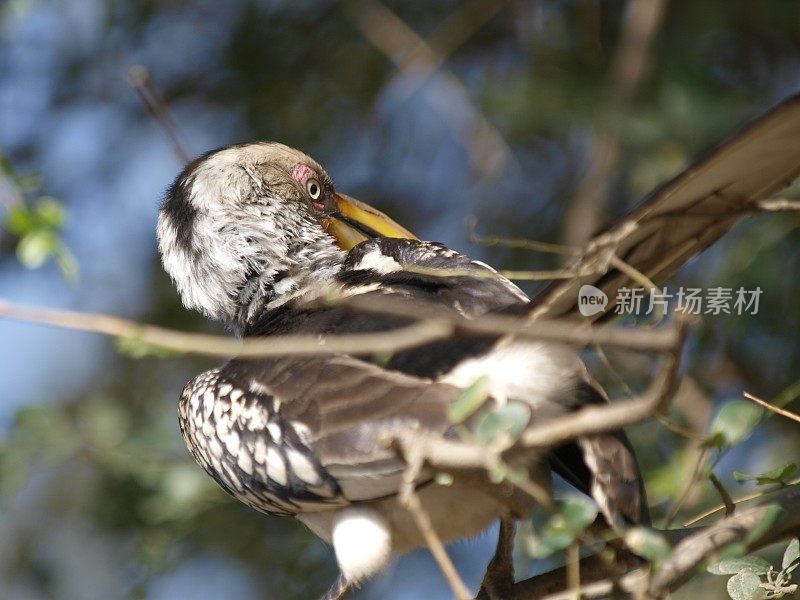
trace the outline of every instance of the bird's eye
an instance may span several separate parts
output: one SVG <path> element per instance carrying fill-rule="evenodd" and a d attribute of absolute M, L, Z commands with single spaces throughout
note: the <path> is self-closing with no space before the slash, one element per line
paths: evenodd
<path fill-rule="evenodd" d="M 321 194 L 322 190 L 321 186 L 317 180 L 312 178 L 306 182 L 306 188 L 309 195 L 311 199 L 315 200 L 319 198 Z"/>

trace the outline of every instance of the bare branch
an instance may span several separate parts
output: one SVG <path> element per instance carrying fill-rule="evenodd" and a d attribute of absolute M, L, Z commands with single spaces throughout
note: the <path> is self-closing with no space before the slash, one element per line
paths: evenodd
<path fill-rule="evenodd" d="M 800 416 L 792 412 L 773 405 L 764 400 L 757 397 L 747 392 L 744 392 L 744 397 L 752 401 L 766 409 L 782 416 L 786 418 L 800 423 Z"/>
<path fill-rule="evenodd" d="M 674 346 L 677 330 L 673 328 L 649 329 L 627 329 L 576 323 L 569 321 L 544 321 L 527 324 L 513 317 L 488 316 L 472 321 L 457 315 L 434 309 L 424 303 L 393 302 L 383 297 L 378 305 L 372 298 L 341 298 L 343 304 L 377 312 L 407 317 L 416 322 L 387 332 L 334 335 L 292 335 L 270 336 L 240 340 L 229 337 L 185 332 L 142 323 L 105 314 L 30 307 L 11 303 L 0 299 L 0 317 L 135 340 L 141 343 L 172 351 L 195 355 L 225 357 L 236 355 L 242 357 L 308 355 L 347 353 L 390 353 L 444 339 L 459 331 L 487 334 L 513 334 L 517 337 L 559 341 L 581 345 L 596 344 L 616 346 L 645 351 L 663 351 Z"/>
<path fill-rule="evenodd" d="M 490 314 L 471 320 L 442 309 L 431 303 L 421 302 L 411 303 L 390 298 L 381 298 L 378 303 L 374 298 L 355 296 L 341 299 L 342 305 L 355 307 L 362 310 L 416 319 L 423 318 L 442 318 L 455 325 L 461 331 L 483 334 L 512 334 L 516 337 L 563 342 L 578 345 L 596 345 L 619 347 L 634 350 L 658 352 L 669 352 L 680 342 L 679 337 L 682 327 L 688 327 L 692 323 L 681 314 L 681 325 L 672 325 L 659 328 L 627 328 L 610 325 L 598 325 L 566 319 L 539 320 L 534 322 L 519 318 Z"/>
<path fill-rule="evenodd" d="M 599 269 L 595 265 L 582 269 L 532 270 L 522 270 L 478 271 L 467 269 L 446 269 L 434 267 L 424 267 L 416 265 L 404 264 L 403 271 L 438 277 L 470 277 L 480 279 L 497 279 L 500 275 L 510 280 L 543 281 L 549 281 L 561 279 L 574 279 L 599 273 Z"/>
<path fill-rule="evenodd" d="M 732 515 L 735 511 L 735 505 L 729 493 L 722 483 L 713 472 L 709 473 L 709 478 L 712 484 L 722 499 L 725 509 L 725 516 L 727 517 Z"/>
<path fill-rule="evenodd" d="M 521 438 L 521 443 L 527 448 L 548 448 L 577 437 L 612 431 L 640 422 L 664 410 L 666 404 L 677 388 L 680 356 L 688 329 L 688 323 L 678 321 L 676 344 L 670 353 L 665 356 L 660 371 L 645 394 L 638 398 L 613 404 L 587 407 L 569 415 L 548 422 L 547 426 L 526 431 Z"/>
<path fill-rule="evenodd" d="M 784 491 L 787 487 L 791 487 L 800 484 L 800 478 L 796 478 L 767 490 L 762 490 L 737 499 L 733 502 L 738 505 L 754 500 L 768 497 Z M 726 509 L 726 505 L 722 504 L 694 516 L 683 523 L 683 527 L 690 527 L 709 517 Z"/>
<path fill-rule="evenodd" d="M 663 526 L 666 528 L 670 527 L 677 516 L 681 507 L 690 496 L 696 485 L 705 478 L 703 475 L 709 456 L 709 448 L 701 444 L 694 446 L 693 450 L 697 453 L 689 478 L 684 480 L 680 491 L 677 498 L 672 504 L 663 522 Z"/>
<path fill-rule="evenodd" d="M 403 475 L 399 498 L 400 502 L 409 512 L 412 516 L 434 558 L 451 588 L 457 600 L 470 600 L 472 596 L 458 573 L 443 544 L 435 530 L 429 516 L 423 508 L 415 490 L 415 483 L 425 459 L 417 449 L 408 448 L 405 457 L 407 465 Z"/>
<path fill-rule="evenodd" d="M 634 399 L 607 404 L 587 406 L 568 415 L 551 420 L 541 425 L 533 425 L 524 430 L 517 441 L 502 440 L 498 443 L 487 446 L 413 432 L 402 434 L 397 441 L 406 449 L 412 448 L 424 458 L 425 462 L 435 467 L 451 469 L 491 469 L 517 454 L 538 451 L 543 452 L 578 437 L 614 431 L 645 420 L 662 411 L 677 387 L 679 359 L 688 328 L 688 323 L 680 322 L 676 325 L 677 333 L 674 344 L 663 360 L 659 373 L 646 393 Z"/>
<path fill-rule="evenodd" d="M 789 199 L 776 198 L 774 199 L 763 200 L 756 203 L 756 207 L 761 210 L 767 212 L 789 212 L 800 211 L 800 201 Z"/>
<path fill-rule="evenodd" d="M 728 545 L 735 542 L 747 541 L 751 551 L 789 536 L 796 535 L 800 527 L 800 486 L 795 486 L 786 490 L 768 504 L 740 511 L 733 515 L 722 519 L 701 532 L 690 536 L 678 543 L 675 547 L 670 558 L 663 563 L 651 582 L 650 591 L 656 598 L 664 591 L 674 589 L 683 583 L 694 571 L 697 566 Z M 749 539 L 769 517 L 776 504 L 784 511 L 766 532 L 761 532 L 755 539 Z"/>
<path fill-rule="evenodd" d="M 573 542 L 567 549 L 567 571 L 568 591 L 572 594 L 574 598 L 581 598 L 580 561 L 580 546 L 577 542 Z"/>
<path fill-rule="evenodd" d="M 470 242 L 475 244 L 489 247 L 498 246 L 513 248 L 519 248 L 534 251 L 571 256 L 580 256 L 582 251 L 580 248 L 528 239 L 529 238 L 511 238 L 494 235 L 479 235 L 476 230 L 477 218 L 473 215 L 469 217 L 467 224 Z"/>
<path fill-rule="evenodd" d="M 145 66 L 138 65 L 130 68 L 128 72 L 127 81 L 135 90 L 153 118 L 163 131 L 169 142 L 176 157 L 183 163 L 188 163 L 190 156 L 180 135 L 178 126 L 168 109 L 161 94 L 150 76 L 149 70 Z"/>
<path fill-rule="evenodd" d="M 749 551 L 755 551 L 777 541 L 798 535 L 800 531 L 800 484 L 782 489 L 770 503 L 742 510 L 708 527 L 663 532 L 667 537 L 679 540 L 668 557 L 652 575 L 649 566 L 631 556 L 627 573 L 618 577 L 607 577 L 607 571 L 594 556 L 581 560 L 581 591 L 583 599 L 606 598 L 618 593 L 635 597 L 660 598 L 679 587 L 704 563 L 730 544 L 745 542 Z M 566 568 L 562 568 L 516 583 L 507 600 L 570 600 L 574 597 L 566 584 Z M 783 510 L 767 531 L 762 531 L 765 519 L 774 518 L 777 507 Z"/>
<path fill-rule="evenodd" d="M 347 353 L 385 353 L 418 346 L 449 337 L 454 331 L 453 325 L 442 319 L 431 319 L 418 322 L 386 332 L 340 335 L 284 335 L 238 340 L 230 337 L 184 332 L 141 323 L 100 313 L 82 313 L 72 311 L 26 307 L 0 300 L 0 316 L 18 320 L 101 334 L 117 338 L 130 339 L 159 348 L 182 353 L 206 356 L 237 356 L 242 357 L 312 355 Z"/>

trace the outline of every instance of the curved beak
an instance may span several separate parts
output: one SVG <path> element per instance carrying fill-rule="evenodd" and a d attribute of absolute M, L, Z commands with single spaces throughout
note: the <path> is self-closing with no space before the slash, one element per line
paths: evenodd
<path fill-rule="evenodd" d="M 328 219 L 325 225 L 326 231 L 335 237 L 343 249 L 348 251 L 359 243 L 367 239 L 378 237 L 417 239 L 415 235 L 400 225 L 383 213 L 367 204 L 343 194 L 336 194 L 334 198 L 334 210 L 329 213 Z"/>

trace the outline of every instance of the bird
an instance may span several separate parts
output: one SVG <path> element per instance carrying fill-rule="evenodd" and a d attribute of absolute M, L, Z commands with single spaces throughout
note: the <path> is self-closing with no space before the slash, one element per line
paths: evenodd
<path fill-rule="evenodd" d="M 510 335 L 460 334 L 385 356 L 357 354 L 237 358 L 193 378 L 181 392 L 178 411 L 181 432 L 193 458 L 226 491 L 245 504 L 266 514 L 295 517 L 333 548 L 340 574 L 323 598 L 336 600 L 383 569 L 393 558 L 426 543 L 398 495 L 406 463 L 385 441 L 410 430 L 448 439 L 458 435 L 447 410 L 478 380 L 486 380 L 489 389 L 478 413 L 512 402 L 525 408 L 527 423 L 538 424 L 609 399 L 584 366 L 577 348 Z M 469 320 L 499 314 L 544 318 L 574 314 L 578 286 L 590 281 L 612 293 L 625 274 L 611 267 L 552 285 L 533 300 L 491 267 L 443 245 L 419 239 L 379 210 L 339 192 L 322 166 L 302 152 L 276 142 L 251 142 L 213 150 L 188 163 L 167 191 L 158 216 L 157 237 L 163 264 L 186 307 L 197 310 L 241 337 L 293 334 L 325 335 L 391 331 L 412 321 L 409 317 L 368 310 L 330 299 L 417 303 Z M 647 198 L 643 204 L 592 241 L 576 264 L 596 263 L 610 245 L 657 282 L 714 241 L 762 200 L 796 175 L 800 164 L 800 102 L 794 97 L 725 143 Z M 456 477 L 445 483 L 423 468 L 413 484 L 437 534 L 445 542 L 477 535 L 499 519 L 498 545 L 480 589 L 490 598 L 500 598 L 514 579 L 510 553 L 514 522 L 528 514 L 536 499 L 483 476 Z M 643 479 L 629 440 L 620 431 L 578 439 L 543 455 L 524 456 L 518 465 L 537 486 L 550 490 L 551 469 L 594 499 L 609 527 L 618 528 L 649 522 Z M 658 235 L 670 219 L 683 224 L 681 232 Z M 780 153 L 770 144 L 784 142 Z"/>
<path fill-rule="evenodd" d="M 179 404 L 180 430 L 195 460 L 229 493 L 252 508 L 274 515 L 295 516 L 333 547 L 340 570 L 339 589 L 363 582 L 384 568 L 390 559 L 426 543 L 397 496 L 405 462 L 381 441 L 410 429 L 448 438 L 455 434 L 447 409 L 480 377 L 489 378 L 487 408 L 511 401 L 523 403 L 531 422 L 540 422 L 606 399 L 588 375 L 577 350 L 564 344 L 516 339 L 509 335 L 456 336 L 376 360 L 370 356 L 347 355 L 238 359 L 194 377 L 183 390 Z M 328 173 L 309 156 L 279 143 L 259 142 L 228 147 L 207 153 L 188 165 L 168 190 L 158 219 L 157 236 L 164 267 L 171 276 L 185 305 L 223 324 L 242 337 L 295 333 L 315 335 L 390 331 L 410 322 L 408 317 L 380 314 L 322 301 L 333 294 L 362 300 L 424 302 L 470 320 L 488 313 L 518 314 L 526 309 L 530 300 L 517 286 L 490 267 L 440 244 L 421 241 L 380 211 L 336 191 Z M 610 524 L 638 523 L 647 517 L 642 482 L 628 439 L 620 432 L 575 442 L 547 458 L 532 456 L 521 465 L 536 484 L 550 488 L 549 462 L 582 490 L 594 496 Z M 419 497 L 439 536 L 445 541 L 478 535 L 497 519 L 510 522 L 533 508 L 531 498 L 520 499 L 493 483 L 456 480 L 444 486 L 425 470 L 415 482 Z M 456 278 L 406 268 L 461 270 Z M 510 564 L 510 546 L 507 542 L 496 562 Z"/>

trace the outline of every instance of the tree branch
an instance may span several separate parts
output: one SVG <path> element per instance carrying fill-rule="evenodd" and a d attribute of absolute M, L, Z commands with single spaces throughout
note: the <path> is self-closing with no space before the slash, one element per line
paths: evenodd
<path fill-rule="evenodd" d="M 756 202 L 756 207 L 762 211 L 767 212 L 791 212 L 800 211 L 800 201 L 797 200 L 778 198 L 763 200 Z"/>
<path fill-rule="evenodd" d="M 195 355 L 221 357 L 231 356 L 248 357 L 336 354 L 341 353 L 383 353 L 416 347 L 452 336 L 455 326 L 442 319 L 428 319 L 385 332 L 339 335 L 280 335 L 239 340 L 229 337 L 185 332 L 137 322 L 101 313 L 85 313 L 63 310 L 27 307 L 0 300 L 0 317 L 82 331 L 91 332 L 124 339 L 130 339 L 166 350 Z"/>
<path fill-rule="evenodd" d="M 424 458 L 417 448 L 408 448 L 404 457 L 408 465 L 403 474 L 399 497 L 400 502 L 411 514 L 430 551 L 451 588 L 457 600 L 470 600 L 471 595 L 446 551 L 445 547 L 434 528 L 430 518 L 421 503 L 415 489 L 415 483 L 424 463 Z"/>
<path fill-rule="evenodd" d="M 75 311 L 24 306 L 0 299 L 0 316 L 26 322 L 42 324 L 133 340 L 166 350 L 195 355 L 225 357 L 234 355 L 247 358 L 273 356 L 314 355 L 345 353 L 390 353 L 444 339 L 460 331 L 484 334 L 513 334 L 517 337 L 556 341 L 581 345 L 596 344 L 622 347 L 633 350 L 660 351 L 670 348 L 675 344 L 676 329 L 669 327 L 658 329 L 631 329 L 554 320 L 525 324 L 519 318 L 488 315 L 472 321 L 424 303 L 395 302 L 383 297 L 378 304 L 375 298 L 341 298 L 341 304 L 365 310 L 405 317 L 416 322 L 392 330 L 373 333 L 317 335 L 289 335 L 269 336 L 239 340 L 230 337 L 186 332 L 142 323 L 101 313 L 83 313 Z"/>
<path fill-rule="evenodd" d="M 398 441 L 403 449 L 413 448 L 423 456 L 426 462 L 434 467 L 454 469 L 491 469 L 501 461 L 505 461 L 517 454 L 538 451 L 542 452 L 579 437 L 613 431 L 646 420 L 662 410 L 677 388 L 679 359 L 688 329 L 688 322 L 679 320 L 674 327 L 675 333 L 673 345 L 666 354 L 660 370 L 650 387 L 644 394 L 634 399 L 595 406 L 588 406 L 562 417 L 550 420 L 544 425 L 533 425 L 524 430 L 517 441 L 502 440 L 498 443 L 487 446 L 413 432 L 404 433 L 395 440 L 387 440 L 387 445 Z"/>
<path fill-rule="evenodd" d="M 800 416 L 792 412 L 773 405 L 766 401 L 747 392 L 744 392 L 744 397 L 752 401 L 770 411 L 796 422 L 800 422 Z"/>
<path fill-rule="evenodd" d="M 800 534 L 800 485 L 794 485 L 783 490 L 768 503 L 742 510 L 707 527 L 662 532 L 669 538 L 679 539 L 669 557 L 663 561 L 657 570 L 651 572 L 651 566 L 632 556 L 628 561 L 630 570 L 622 576 L 609 578 L 607 570 L 594 556 L 583 559 L 580 564 L 582 599 L 606 598 L 616 593 L 639 597 L 660 598 L 684 584 L 700 566 L 732 543 L 745 543 L 749 553 L 779 541 Z M 507 600 L 570 600 L 575 597 L 567 587 L 566 568 L 563 567 L 516 583 Z M 775 518 L 777 509 L 783 511 L 766 531 L 762 531 L 765 521 Z"/>

